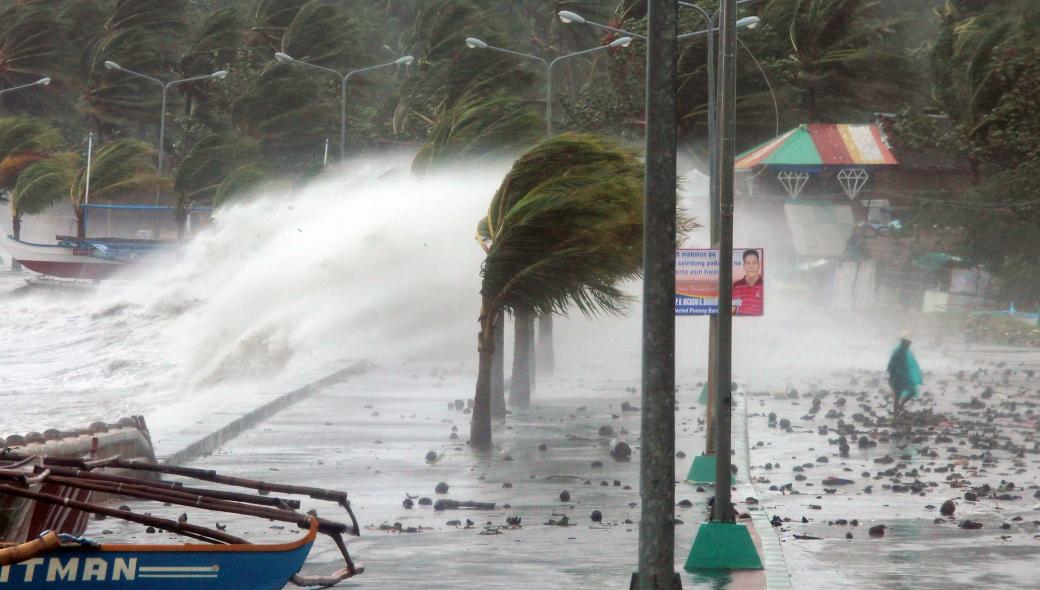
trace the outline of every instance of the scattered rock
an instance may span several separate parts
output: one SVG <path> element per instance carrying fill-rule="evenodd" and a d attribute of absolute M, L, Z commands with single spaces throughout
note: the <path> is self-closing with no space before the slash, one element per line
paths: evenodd
<path fill-rule="evenodd" d="M 559 494 L 559 500 L 563 502 L 568 502 L 571 500 L 571 496 L 569 492 L 565 490 Z"/>
<path fill-rule="evenodd" d="M 591 520 L 594 522 L 598 523 L 602 521 L 602 515 L 601 511 L 597 510 L 594 510 L 591 514 Z"/>
<path fill-rule="evenodd" d="M 949 516 L 953 515 L 956 509 L 955 503 L 951 500 L 947 500 L 943 502 L 940 508 L 940 513 L 944 516 Z"/>
<path fill-rule="evenodd" d="M 435 488 L 435 493 L 440 494 L 445 494 L 449 492 L 449 487 L 447 483 L 443 482 L 439 482 Z"/>

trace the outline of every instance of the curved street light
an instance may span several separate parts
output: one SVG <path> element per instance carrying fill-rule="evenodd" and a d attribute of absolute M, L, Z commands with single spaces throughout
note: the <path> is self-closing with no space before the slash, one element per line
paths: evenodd
<path fill-rule="evenodd" d="M 280 64 L 304 66 L 330 73 L 341 78 L 341 119 L 340 142 L 340 161 L 345 160 L 346 126 L 346 92 L 347 82 L 351 76 L 360 73 L 391 66 L 410 65 L 414 62 L 414 56 L 406 55 L 390 62 L 357 69 L 342 73 L 336 70 L 294 58 L 283 52 L 275 52 L 274 59 Z"/>
<path fill-rule="evenodd" d="M 562 60 L 607 49 L 628 47 L 634 39 L 630 36 L 625 36 L 617 39 L 608 44 L 556 57 L 553 61 L 548 61 L 541 57 L 490 45 L 480 39 L 473 37 L 466 38 L 465 43 L 470 49 L 486 49 L 529 59 L 542 63 L 546 70 L 546 137 L 552 136 L 552 72 L 554 65 Z"/>
<path fill-rule="evenodd" d="M 31 87 L 38 86 L 45 86 L 49 85 L 51 81 L 51 77 L 43 77 L 34 82 L 0 90 L 0 95 L 12 92 Z"/>
<path fill-rule="evenodd" d="M 210 74 L 196 76 L 164 82 L 158 78 L 125 68 L 113 61 L 105 61 L 104 65 L 108 70 L 122 72 L 132 76 L 150 81 L 159 85 L 162 90 L 162 97 L 160 119 L 159 148 L 157 170 L 160 175 L 163 173 L 165 152 L 165 120 L 168 90 L 173 86 L 195 81 L 206 80 L 221 80 L 227 77 L 228 72 L 224 70 L 219 70 Z M 156 196 L 156 204 L 158 204 L 159 195 L 157 189 Z"/>

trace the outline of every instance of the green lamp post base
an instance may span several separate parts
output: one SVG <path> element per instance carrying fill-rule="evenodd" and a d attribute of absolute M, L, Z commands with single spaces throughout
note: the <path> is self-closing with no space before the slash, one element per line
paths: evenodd
<path fill-rule="evenodd" d="M 705 522 L 700 525 L 684 568 L 687 571 L 712 570 L 763 570 L 762 562 L 747 527 L 739 523 Z"/>
<path fill-rule="evenodd" d="M 696 455 L 685 480 L 695 483 L 699 483 L 714 484 L 716 477 L 716 457 L 713 455 Z M 735 482 L 735 478 L 731 475 L 731 485 Z"/>

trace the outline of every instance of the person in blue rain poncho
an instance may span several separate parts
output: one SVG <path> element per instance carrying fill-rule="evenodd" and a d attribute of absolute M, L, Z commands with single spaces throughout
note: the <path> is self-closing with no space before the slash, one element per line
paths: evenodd
<path fill-rule="evenodd" d="M 887 368 L 889 383 L 893 391 L 893 414 L 900 414 L 908 400 L 920 398 L 920 393 L 918 386 L 923 385 L 923 377 L 919 366 L 913 354 L 910 350 L 911 336 L 907 331 L 900 336 L 900 343 L 890 356 Z"/>

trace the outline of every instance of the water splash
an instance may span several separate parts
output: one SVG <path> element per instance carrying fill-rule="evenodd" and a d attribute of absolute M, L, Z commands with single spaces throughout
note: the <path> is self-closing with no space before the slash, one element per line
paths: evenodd
<path fill-rule="evenodd" d="M 391 363 L 416 358 L 457 361 L 473 356 L 479 297 L 479 267 L 483 254 L 473 238 L 476 224 L 508 168 L 508 163 L 418 177 L 410 175 L 405 157 L 374 157 L 354 162 L 301 189 L 269 188 L 257 198 L 220 210 L 213 225 L 191 241 L 171 264 L 147 270 L 130 280 L 104 283 L 91 290 L 36 290 L 7 297 L 0 335 L 0 386 L 15 405 L 0 418 L 0 433 L 64 425 L 183 404 L 210 411 L 226 401 L 243 400 L 258 388 L 276 392 L 308 375 L 320 376 L 357 359 Z"/>

